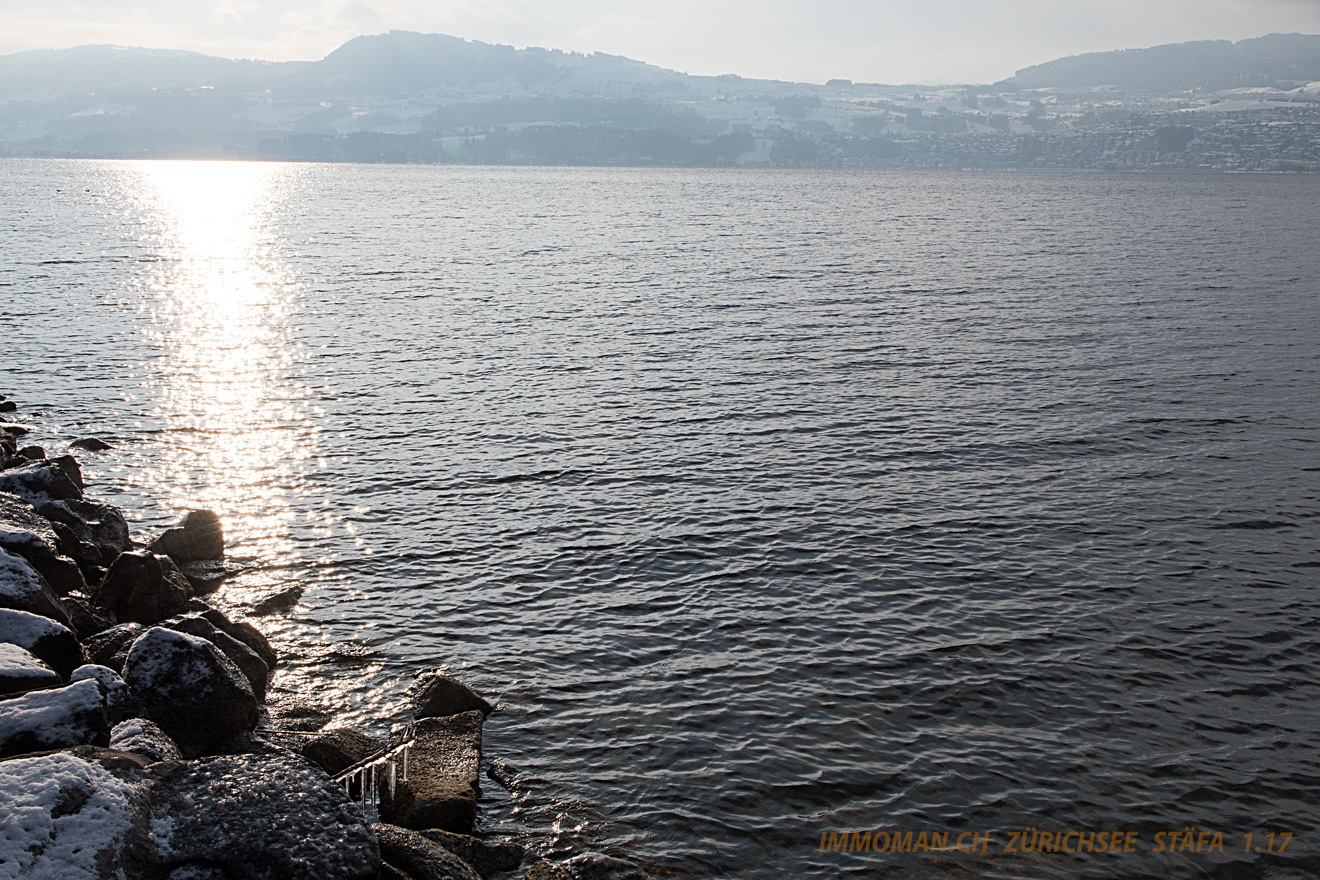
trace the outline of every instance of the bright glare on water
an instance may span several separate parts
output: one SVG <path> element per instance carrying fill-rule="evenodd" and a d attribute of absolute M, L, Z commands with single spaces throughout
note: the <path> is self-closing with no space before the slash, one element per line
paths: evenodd
<path fill-rule="evenodd" d="M 47 447 L 94 433 L 116 448 L 82 457 L 93 495 L 124 506 L 142 538 L 197 505 L 223 514 L 234 560 L 246 567 L 215 599 L 237 613 L 283 588 L 304 589 L 293 611 L 259 620 L 290 659 L 275 682 L 377 733 L 399 717 L 400 694 L 418 667 L 443 665 L 502 705 L 486 724 L 486 754 L 513 767 L 513 793 L 485 784 L 481 825 L 548 853 L 600 847 L 677 876 L 1265 877 L 1320 874 L 1313 837 L 1320 820 L 1318 376 L 1320 179 L 1314 177 L 1041 175 L 333 166 L 190 162 L 72 162 L 0 160 L 2 392 L 18 400 Z M 1139 855 L 856 855 L 818 852 L 823 830 L 991 831 L 1001 849 L 1011 830 L 1053 830 L 1138 830 Z M 1155 833 L 1192 826 L 1224 833 L 1225 852 L 1150 854 Z M 1243 833 L 1293 832 L 1295 849 L 1273 858 L 1243 850 Z"/>

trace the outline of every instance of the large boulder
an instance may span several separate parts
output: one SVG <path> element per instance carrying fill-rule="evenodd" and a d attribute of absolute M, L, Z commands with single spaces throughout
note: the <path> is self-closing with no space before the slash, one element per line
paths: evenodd
<path fill-rule="evenodd" d="M 0 548 L 25 559 L 45 580 L 57 595 L 63 596 L 75 591 L 86 591 L 86 583 L 81 571 L 74 561 L 59 553 L 57 547 L 58 539 L 49 521 L 39 515 L 28 501 L 14 494 L 0 491 Z"/>
<path fill-rule="evenodd" d="M 202 616 L 187 615 L 164 621 L 161 625 L 173 630 L 206 639 L 222 651 L 243 673 L 258 700 L 264 699 L 269 678 L 270 670 L 261 658 L 249 647 L 216 627 Z"/>
<path fill-rule="evenodd" d="M 650 876 L 640 866 L 628 861 L 597 853 L 585 853 L 557 863 L 547 859 L 542 859 L 533 864 L 525 873 L 525 880 L 651 880 Z"/>
<path fill-rule="evenodd" d="M 371 827 L 378 839 L 382 859 L 388 864 L 403 871 L 414 880 L 481 880 L 480 875 L 470 866 L 446 849 L 414 831 L 384 823 L 373 823 Z"/>
<path fill-rule="evenodd" d="M 431 671 L 419 675 L 413 687 L 410 700 L 410 708 L 415 719 L 447 716 L 475 710 L 487 716 L 493 711 L 493 707 L 472 689 L 457 679 L 439 671 Z"/>
<path fill-rule="evenodd" d="M 0 874 L 6 877 L 48 878 L 52 880 L 98 880 L 147 877 L 149 826 L 147 795 L 142 782 L 144 762 L 140 758 L 103 749 L 85 747 L 67 751 L 21 757 L 0 762 L 0 803 L 5 804 L 0 823 Z"/>
<path fill-rule="evenodd" d="M 25 558 L 0 549 L 0 607 L 29 612 L 47 617 L 67 626 L 72 622 L 62 602 L 45 580 Z"/>
<path fill-rule="evenodd" d="M 63 683 L 60 675 L 48 665 L 22 646 L 6 643 L 0 643 L 0 697 L 38 689 L 56 687 Z"/>
<path fill-rule="evenodd" d="M 253 625 L 244 621 L 232 621 L 217 609 L 209 608 L 200 612 L 200 616 L 222 631 L 251 648 L 273 672 L 278 662 L 277 655 L 264 635 Z"/>
<path fill-rule="evenodd" d="M 118 555 L 131 547 L 129 528 L 121 510 L 108 504 L 83 500 L 61 500 L 42 504 L 36 511 L 53 523 L 61 523 L 70 528 L 81 541 L 85 541 L 96 547 L 100 556 L 102 565 L 109 565 Z"/>
<path fill-rule="evenodd" d="M 0 701 L 0 758 L 26 753 L 82 745 L 106 746 L 109 741 L 109 726 L 100 684 L 85 679 L 63 687 L 29 692 L 22 696 Z"/>
<path fill-rule="evenodd" d="M 115 559 L 105 576 L 95 597 L 96 603 L 106 608 L 121 621 L 153 624 L 187 610 L 189 597 L 186 587 L 181 587 L 177 580 L 166 576 L 160 559 L 150 552 L 123 552 Z"/>
<path fill-rule="evenodd" d="M 208 510 L 193 510 L 184 516 L 178 527 L 169 529 L 154 541 L 148 549 L 155 553 L 169 556 L 178 564 L 221 559 L 224 555 L 224 537 L 222 524 L 218 515 Z"/>
<path fill-rule="evenodd" d="M 225 876 L 253 880 L 375 880 L 380 869 L 379 845 L 360 808 L 322 770 L 294 755 L 276 753 L 265 755 L 236 755 L 151 766 L 147 772 L 152 781 L 152 817 L 158 858 L 162 864 L 199 863 L 220 867 Z"/>
<path fill-rule="evenodd" d="M 140 718 L 131 718 L 120 722 L 112 727 L 110 737 L 110 748 L 121 751 L 140 755 L 153 762 L 182 760 L 182 756 L 176 744 L 153 722 Z"/>
<path fill-rule="evenodd" d="M 450 716 L 424 719 L 412 725 L 416 743 L 409 752 L 409 780 L 397 782 L 393 794 L 387 788 L 381 792 L 380 817 L 387 823 L 417 830 L 434 828 L 464 834 L 472 833 L 476 804 L 480 793 L 479 778 L 483 714 L 477 710 Z M 398 742 L 401 730 L 391 744 Z"/>
<path fill-rule="evenodd" d="M 83 650 L 73 632 L 50 618 L 23 611 L 8 609 L 0 609 L 0 642 L 17 645 L 29 651 L 47 664 L 66 680 L 73 671 L 85 662 Z"/>
<path fill-rule="evenodd" d="M 384 750 L 385 744 L 359 732 L 344 727 L 323 731 L 313 737 L 309 737 L 300 750 L 302 756 L 318 765 L 330 775 L 334 776 Z"/>
<path fill-rule="evenodd" d="M 145 707 L 119 675 L 113 670 L 107 667 L 95 664 L 86 664 L 75 670 L 70 677 L 70 682 L 90 679 L 99 683 L 104 694 L 108 721 L 112 727 L 127 719 L 145 717 L 146 713 Z"/>
<path fill-rule="evenodd" d="M 523 847 L 511 842 L 488 842 L 472 836 L 452 833 L 437 829 L 430 829 L 419 832 L 429 840 L 441 846 L 470 866 L 485 879 L 497 872 L 515 870 L 521 863 L 524 853 Z"/>
<path fill-rule="evenodd" d="M 57 500 L 82 500 L 82 493 L 79 482 L 70 477 L 68 462 L 72 462 L 72 457 L 66 456 L 56 460 L 41 460 L 0 472 L 0 491 L 20 496 L 34 506 Z"/>
<path fill-rule="evenodd" d="M 179 746 L 185 757 L 197 757 L 254 728 L 258 719 L 258 703 L 248 682 L 241 672 L 217 647 L 204 639 L 160 627 L 153 627 L 137 638 L 130 649 L 123 670 L 123 678 L 145 707 L 149 718 L 161 727 Z"/>

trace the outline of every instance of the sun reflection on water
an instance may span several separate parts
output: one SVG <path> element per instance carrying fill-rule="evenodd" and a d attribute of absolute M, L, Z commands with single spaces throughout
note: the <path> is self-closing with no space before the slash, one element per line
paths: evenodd
<path fill-rule="evenodd" d="M 287 327 L 302 291 L 275 234 L 276 213 L 296 191 L 291 167 L 254 163 L 173 161 L 136 163 L 138 197 L 159 237 L 145 244 L 160 267 L 144 280 L 143 307 L 149 314 L 149 332 L 164 355 L 159 387 L 143 389 L 155 399 L 154 413 L 167 436 L 155 496 L 176 510 L 206 506 L 222 514 L 232 555 L 246 563 L 295 557 L 297 549 L 290 535 L 296 516 L 291 500 L 316 449 L 316 425 L 306 389 L 290 370 L 298 351 Z"/>

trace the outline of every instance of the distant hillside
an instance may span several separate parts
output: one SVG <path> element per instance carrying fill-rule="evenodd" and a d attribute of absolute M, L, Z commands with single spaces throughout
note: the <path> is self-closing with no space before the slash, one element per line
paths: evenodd
<path fill-rule="evenodd" d="M 1320 81 L 1320 36 L 1293 34 L 1276 34 L 1235 43 L 1228 41 L 1202 41 L 1073 56 L 1022 69 L 1000 86 L 1024 88 L 1116 86 L 1162 92 L 1201 89 L 1211 91 L 1247 87 L 1266 87 Z"/>

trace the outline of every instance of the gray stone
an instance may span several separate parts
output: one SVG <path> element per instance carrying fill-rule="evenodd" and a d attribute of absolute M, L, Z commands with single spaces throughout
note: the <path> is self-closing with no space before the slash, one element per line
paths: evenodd
<path fill-rule="evenodd" d="M 524 848 L 512 842 L 488 842 L 472 836 L 452 833 L 438 829 L 429 829 L 420 832 L 424 837 L 440 845 L 474 869 L 485 879 L 497 872 L 515 870 L 520 864 L 524 855 Z"/>
<path fill-rule="evenodd" d="M 0 643 L 0 697 L 39 689 L 57 687 L 62 683 L 61 677 L 48 665 L 22 646 L 6 643 Z"/>
<path fill-rule="evenodd" d="M 89 542 L 97 548 L 103 565 L 109 565 L 119 554 L 131 548 L 129 528 L 122 512 L 112 505 L 90 501 L 62 500 L 42 504 L 38 509 L 38 513 L 53 523 L 60 522 L 70 527 L 81 540 Z"/>
<path fill-rule="evenodd" d="M 77 668 L 87 661 L 82 648 L 73 632 L 50 618 L 23 611 L 8 609 L 0 609 L 0 641 L 20 646 L 47 664 L 65 680 Z"/>
<path fill-rule="evenodd" d="M 348 768 L 384 750 L 384 744 L 360 732 L 344 728 L 323 731 L 315 737 L 309 737 L 301 749 L 302 756 L 315 763 L 333 777 Z"/>
<path fill-rule="evenodd" d="M 384 823 L 374 823 L 371 827 L 378 837 L 381 856 L 386 863 L 404 871 L 415 880 L 481 880 L 475 870 L 444 848 L 414 831 Z"/>
<path fill-rule="evenodd" d="M 85 487 L 80 466 L 76 459 L 71 455 L 66 454 L 49 460 L 58 466 L 68 479 L 78 490 L 77 498 L 81 498 L 82 491 Z"/>
<path fill-rule="evenodd" d="M 98 682 L 105 697 L 107 717 L 111 727 L 131 718 L 144 718 L 146 714 L 145 707 L 119 675 L 111 668 L 95 664 L 86 664 L 73 671 L 70 682 L 90 679 Z"/>
<path fill-rule="evenodd" d="M 378 844 L 359 807 L 317 767 L 293 755 L 279 753 L 266 755 L 233 755 L 195 761 L 152 765 L 146 772 L 152 783 L 152 817 L 158 858 L 163 864 L 188 863 L 208 864 L 222 869 L 226 876 L 248 880 L 375 880 L 381 867 Z"/>
<path fill-rule="evenodd" d="M 45 880 L 83 880 L 141 878 L 148 876 L 149 811 L 141 758 L 105 749 L 82 747 L 66 751 L 20 757 L 0 762 L 0 799 L 4 804 L 4 833 L 0 835 L 0 864 L 4 877 L 24 877 Z"/>
<path fill-rule="evenodd" d="M 639 866 L 629 861 L 595 853 L 580 854 L 560 863 L 545 859 L 539 860 L 528 869 L 525 875 L 526 880 L 651 880 L 650 876 Z"/>
<path fill-rule="evenodd" d="M 106 608 L 121 621 L 153 624 L 181 613 L 188 607 L 189 594 L 173 580 L 165 577 L 160 559 L 151 553 L 130 551 L 119 555 L 112 564 L 95 596 L 96 603 Z"/>
<path fill-rule="evenodd" d="M 397 784 L 392 796 L 388 790 L 381 792 L 380 817 L 388 823 L 418 830 L 435 828 L 470 835 L 475 817 L 476 802 L 480 792 L 479 779 L 483 715 L 477 710 L 454 715 L 420 720 L 414 726 L 416 743 L 409 753 L 409 780 Z"/>
<path fill-rule="evenodd" d="M 217 609 L 209 608 L 199 613 L 201 616 L 222 631 L 251 648 L 273 672 L 278 662 L 277 655 L 264 635 L 253 625 L 244 621 L 237 622 L 232 621 Z"/>
<path fill-rule="evenodd" d="M 94 452 L 104 451 L 113 448 L 111 444 L 95 437 L 81 438 L 70 443 L 70 448 Z"/>
<path fill-rule="evenodd" d="M 415 719 L 447 716 L 475 710 L 487 717 L 494 708 L 484 699 L 461 681 L 444 673 L 433 671 L 419 675 L 413 687 L 410 702 L 410 708 Z"/>
<path fill-rule="evenodd" d="M 116 623 L 107 610 L 94 605 L 90 600 L 78 595 L 69 595 L 58 601 L 70 620 L 71 628 L 80 640 L 87 640 L 113 627 Z"/>
<path fill-rule="evenodd" d="M 221 520 L 213 511 L 195 510 L 187 513 L 178 527 L 167 530 L 148 547 L 152 552 L 169 556 L 179 564 L 200 561 L 221 559 L 224 555 L 224 538 Z"/>
<path fill-rule="evenodd" d="M 0 608 L 9 608 L 41 615 L 67 626 L 71 624 L 71 619 L 62 602 L 45 580 L 25 558 L 0 549 Z"/>
<path fill-rule="evenodd" d="M 36 691 L 0 702 L 0 758 L 39 751 L 81 745 L 107 746 L 109 739 L 109 726 L 100 685 L 94 681 L 78 681 L 63 687 Z"/>
<path fill-rule="evenodd" d="M 122 673 L 123 661 L 127 656 L 127 649 L 135 639 L 145 631 L 146 627 L 139 623 L 124 623 L 113 627 L 84 640 L 84 645 L 91 663 L 107 667 L 118 673 Z"/>
<path fill-rule="evenodd" d="M 186 758 L 199 756 L 254 728 L 258 719 L 258 702 L 242 672 L 209 641 L 160 627 L 153 627 L 134 640 L 123 668 L 123 678 L 145 707 L 149 718 L 161 727 L 179 746 Z"/>
<path fill-rule="evenodd" d="M 58 553 L 56 535 L 49 521 L 37 514 L 32 504 L 15 494 L 0 491 L 0 548 L 23 558 L 39 573 L 54 592 L 61 596 L 76 591 L 86 591 L 86 582 L 76 562 Z"/>
<path fill-rule="evenodd" d="M 17 450 L 16 454 L 31 461 L 40 461 L 48 458 L 43 447 L 35 445 L 30 445 Z"/>
<path fill-rule="evenodd" d="M 204 560 L 206 561 L 187 562 L 180 564 L 179 568 L 191 587 L 191 591 L 194 596 L 208 595 L 216 591 L 226 579 L 242 571 L 242 567 L 219 560 Z"/>
<path fill-rule="evenodd" d="M 27 500 L 30 504 L 39 505 L 48 501 L 67 499 L 81 500 L 82 494 L 79 482 L 72 479 L 66 470 L 67 464 L 64 459 L 73 460 L 67 456 L 60 459 L 36 461 L 0 472 L 0 491 L 14 494 Z"/>
<path fill-rule="evenodd" d="M 120 722 L 112 727 L 110 735 L 110 748 L 121 751 L 141 755 L 153 762 L 182 760 L 182 756 L 176 744 L 153 722 L 140 718 L 131 718 Z"/>

